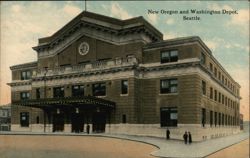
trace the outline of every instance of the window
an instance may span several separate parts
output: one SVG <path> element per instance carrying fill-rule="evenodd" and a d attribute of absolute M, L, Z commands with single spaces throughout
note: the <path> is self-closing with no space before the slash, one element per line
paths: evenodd
<path fill-rule="evenodd" d="M 202 81 L 202 94 L 205 95 L 206 95 L 206 82 L 204 81 Z"/>
<path fill-rule="evenodd" d="M 222 124 L 224 127 L 224 114 L 222 114 Z"/>
<path fill-rule="evenodd" d="M 128 94 L 128 80 L 122 80 L 121 83 L 121 94 Z"/>
<path fill-rule="evenodd" d="M 225 115 L 225 125 L 228 125 L 228 122 L 227 115 Z"/>
<path fill-rule="evenodd" d="M 206 61 L 205 55 L 202 51 L 201 53 L 201 59 L 200 60 L 201 64 L 205 65 Z"/>
<path fill-rule="evenodd" d="M 160 83 L 160 93 L 176 93 L 177 91 L 178 82 L 177 79 L 163 79 L 165 80 L 161 80 Z"/>
<path fill-rule="evenodd" d="M 220 104 L 221 101 L 221 93 L 219 91 L 219 97 L 218 100 Z"/>
<path fill-rule="evenodd" d="M 73 97 L 77 97 L 84 96 L 84 86 L 82 85 L 73 85 L 72 88 L 72 95 Z"/>
<path fill-rule="evenodd" d="M 177 108 L 175 107 L 162 107 L 161 109 L 160 107 L 161 115 L 161 127 L 176 127 L 177 125 L 178 117 Z"/>
<path fill-rule="evenodd" d="M 93 96 L 105 96 L 106 94 L 106 84 L 104 83 L 95 83 L 97 84 L 93 84 L 92 87 L 93 92 Z"/>
<path fill-rule="evenodd" d="M 36 124 L 39 124 L 39 116 L 37 116 L 36 119 Z"/>
<path fill-rule="evenodd" d="M 27 71 L 22 71 L 21 74 L 21 80 L 26 80 L 31 79 L 31 71 L 29 70 Z"/>
<path fill-rule="evenodd" d="M 126 115 L 124 113 L 122 116 L 122 123 L 127 123 L 126 119 Z"/>
<path fill-rule="evenodd" d="M 221 74 L 220 70 L 218 74 L 219 76 L 219 80 L 221 80 Z"/>
<path fill-rule="evenodd" d="M 213 72 L 213 66 L 211 62 L 210 65 L 210 71 Z"/>
<path fill-rule="evenodd" d="M 20 123 L 21 127 L 29 127 L 29 113 L 27 112 L 21 112 L 20 115 Z"/>
<path fill-rule="evenodd" d="M 225 97 L 225 104 L 227 107 L 227 97 Z"/>
<path fill-rule="evenodd" d="M 213 111 L 210 111 L 210 127 L 212 127 L 213 123 Z"/>
<path fill-rule="evenodd" d="M 217 112 L 215 112 L 215 127 L 217 124 Z"/>
<path fill-rule="evenodd" d="M 224 95 L 222 93 L 222 104 L 224 104 Z"/>
<path fill-rule="evenodd" d="M 36 91 L 36 99 L 40 99 L 40 88 L 37 88 Z"/>
<path fill-rule="evenodd" d="M 214 90 L 214 100 L 217 101 L 217 90 Z"/>
<path fill-rule="evenodd" d="M 217 76 L 217 68 L 214 68 L 214 74 L 216 78 Z"/>
<path fill-rule="evenodd" d="M 222 82 L 224 85 L 224 75 L 222 75 Z"/>
<path fill-rule="evenodd" d="M 221 123 L 221 113 L 219 113 L 219 123 L 218 123 L 220 127 Z"/>
<path fill-rule="evenodd" d="M 165 51 L 161 52 L 161 63 L 175 62 L 178 61 L 178 51 L 176 50 L 173 50 L 169 51 Z"/>
<path fill-rule="evenodd" d="M 213 89 L 214 88 L 210 87 L 210 99 L 213 99 Z"/>
<path fill-rule="evenodd" d="M 53 97 L 56 98 L 64 97 L 64 87 L 55 87 L 53 90 Z"/>
<path fill-rule="evenodd" d="M 205 127 L 206 121 L 206 109 L 204 108 L 202 108 L 202 115 L 201 119 L 202 127 Z"/>
<path fill-rule="evenodd" d="M 21 100 L 26 100 L 30 98 L 30 93 L 28 92 L 21 92 L 20 94 Z"/>

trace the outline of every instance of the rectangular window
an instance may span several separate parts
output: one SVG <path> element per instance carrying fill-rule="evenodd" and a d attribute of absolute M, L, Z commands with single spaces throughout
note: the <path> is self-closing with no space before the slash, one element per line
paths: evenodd
<path fill-rule="evenodd" d="M 204 81 L 202 81 L 202 94 L 205 95 L 206 95 L 206 82 Z"/>
<path fill-rule="evenodd" d="M 224 114 L 222 114 L 222 124 L 224 127 Z"/>
<path fill-rule="evenodd" d="M 93 96 L 105 96 L 106 94 L 106 84 L 104 83 L 95 83 L 97 84 L 93 84 L 92 87 L 93 92 Z"/>
<path fill-rule="evenodd" d="M 178 61 L 178 51 L 176 50 L 173 50 L 169 51 L 165 51 L 161 52 L 161 63 L 175 62 Z"/>
<path fill-rule="evenodd" d="M 211 62 L 210 65 L 210 71 L 213 72 L 213 66 Z"/>
<path fill-rule="evenodd" d="M 215 126 L 217 126 L 217 112 L 215 112 Z"/>
<path fill-rule="evenodd" d="M 40 99 L 41 95 L 40 97 L 40 88 L 37 88 L 36 91 L 36 99 Z"/>
<path fill-rule="evenodd" d="M 210 111 L 210 127 L 212 127 L 213 123 L 213 111 Z"/>
<path fill-rule="evenodd" d="M 214 68 L 214 74 L 216 78 L 217 76 L 217 68 Z"/>
<path fill-rule="evenodd" d="M 28 92 L 21 92 L 20 95 L 21 100 L 26 100 L 30 98 L 30 93 Z"/>
<path fill-rule="evenodd" d="M 225 104 L 227 107 L 227 97 L 225 97 Z"/>
<path fill-rule="evenodd" d="M 219 70 L 218 74 L 219 76 L 219 80 L 221 80 L 221 72 Z"/>
<path fill-rule="evenodd" d="M 124 113 L 122 116 L 122 123 L 127 123 L 126 119 L 126 115 Z"/>
<path fill-rule="evenodd" d="M 201 119 L 202 127 L 205 127 L 206 121 L 206 109 L 204 108 L 202 108 L 202 118 Z"/>
<path fill-rule="evenodd" d="M 21 80 L 26 80 L 31 79 L 31 71 L 29 70 L 25 71 L 22 71 L 21 74 Z"/>
<path fill-rule="evenodd" d="M 220 104 L 221 101 L 221 93 L 219 91 L 219 97 L 218 100 Z"/>
<path fill-rule="evenodd" d="M 177 108 L 175 107 L 162 107 L 161 109 L 160 107 L 161 115 L 161 127 L 175 127 L 177 126 L 178 116 Z"/>
<path fill-rule="evenodd" d="M 163 79 L 165 80 L 161 80 L 160 83 L 160 93 L 164 94 L 165 93 L 177 93 L 178 80 L 176 79 Z"/>
<path fill-rule="evenodd" d="M 213 99 L 213 89 L 214 88 L 210 87 L 210 99 Z"/>
<path fill-rule="evenodd" d="M 84 96 L 84 86 L 82 85 L 73 85 L 72 88 L 72 95 L 73 97 L 77 97 Z"/>
<path fill-rule="evenodd" d="M 221 123 L 221 113 L 219 113 L 219 123 L 218 123 L 220 127 Z"/>
<path fill-rule="evenodd" d="M 204 53 L 202 51 L 201 54 L 201 59 L 200 60 L 201 64 L 205 65 L 206 61 L 206 58 Z"/>
<path fill-rule="evenodd" d="M 217 101 L 217 90 L 214 90 L 214 100 Z"/>
<path fill-rule="evenodd" d="M 228 125 L 227 115 L 225 115 L 225 125 Z"/>
<path fill-rule="evenodd" d="M 224 104 L 224 95 L 222 93 L 222 104 Z"/>
<path fill-rule="evenodd" d="M 222 75 L 222 82 L 224 85 L 224 75 Z"/>
<path fill-rule="evenodd" d="M 121 94 L 128 94 L 128 80 L 122 80 L 121 83 Z"/>
<path fill-rule="evenodd" d="M 64 87 L 55 87 L 53 90 L 53 97 L 55 98 L 59 98 L 64 97 Z"/>
<path fill-rule="evenodd" d="M 20 123 L 21 127 L 29 127 L 29 113 L 27 112 L 21 112 L 20 115 Z"/>

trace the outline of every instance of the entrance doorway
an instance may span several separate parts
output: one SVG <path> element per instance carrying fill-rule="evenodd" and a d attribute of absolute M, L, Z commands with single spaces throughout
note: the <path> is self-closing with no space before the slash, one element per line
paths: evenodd
<path fill-rule="evenodd" d="M 98 133 L 105 132 L 106 118 L 106 116 L 104 112 L 97 112 L 93 114 L 92 125 L 93 123 L 93 132 Z"/>
<path fill-rule="evenodd" d="M 82 132 L 84 131 L 83 126 L 84 128 L 84 117 L 78 113 L 79 114 L 72 114 L 71 118 L 72 128 L 72 132 L 73 132 L 77 133 Z"/>
<path fill-rule="evenodd" d="M 53 117 L 53 132 L 59 132 L 64 131 L 64 114 L 54 114 Z"/>

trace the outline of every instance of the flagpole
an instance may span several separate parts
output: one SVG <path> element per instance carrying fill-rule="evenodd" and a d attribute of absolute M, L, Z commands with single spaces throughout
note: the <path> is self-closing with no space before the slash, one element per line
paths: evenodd
<path fill-rule="evenodd" d="M 86 1 L 88 0 L 85 0 L 85 11 L 87 11 L 87 5 L 86 7 L 87 3 Z"/>

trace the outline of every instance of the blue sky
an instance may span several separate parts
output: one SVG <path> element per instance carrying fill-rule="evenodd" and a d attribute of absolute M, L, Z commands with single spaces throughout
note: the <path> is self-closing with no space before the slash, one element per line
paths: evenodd
<path fill-rule="evenodd" d="M 216 58 L 242 87 L 241 90 L 242 99 L 241 103 L 243 111 L 248 111 L 249 101 L 249 6 L 247 1 L 243 2 L 229 1 L 207 1 L 203 2 L 197 1 L 190 2 L 182 1 L 157 1 L 153 2 L 147 1 L 144 2 L 140 1 L 88 1 L 87 6 L 88 10 L 97 13 L 122 19 L 125 19 L 137 16 L 142 16 L 164 34 L 164 39 L 174 38 L 188 36 L 199 36 L 207 45 L 212 51 Z M 1 82 L 1 90 L 0 104 L 5 104 L 10 102 L 10 88 L 5 84 L 11 81 L 11 74 L 8 66 L 37 60 L 36 53 L 30 48 L 36 45 L 38 38 L 49 36 L 55 32 L 81 12 L 84 8 L 84 2 L 80 1 L 62 1 L 58 2 L 54 1 L 27 2 L 6 2 L 1 2 Z M 202 10 L 237 10 L 237 15 L 200 15 L 201 21 L 185 21 L 181 18 L 184 16 L 179 14 L 175 15 L 160 14 L 156 15 L 148 15 L 148 9 L 157 10 L 188 10 L 193 9 Z M 193 16 L 192 13 L 186 16 Z"/>

